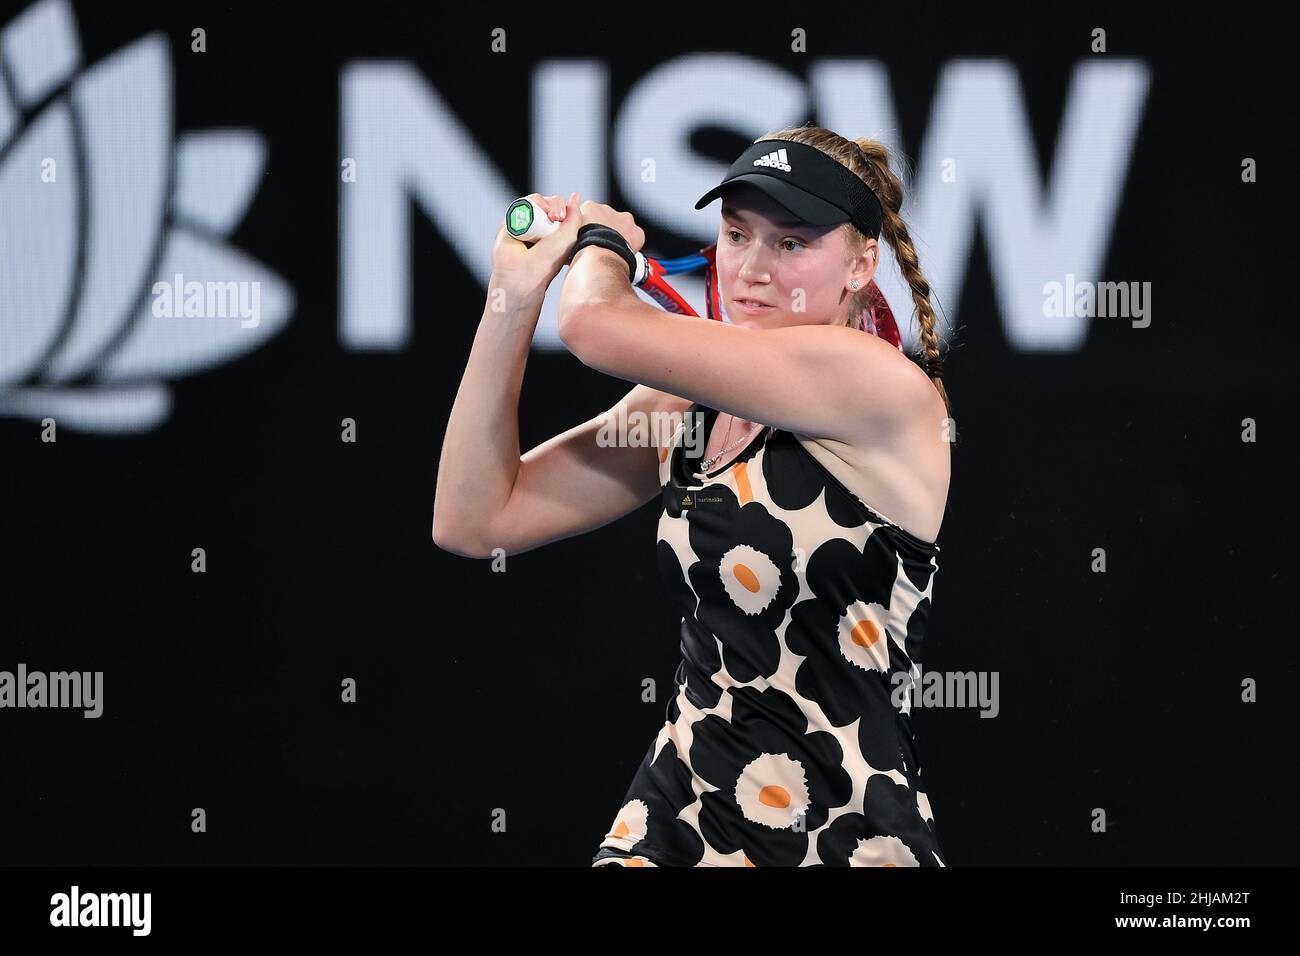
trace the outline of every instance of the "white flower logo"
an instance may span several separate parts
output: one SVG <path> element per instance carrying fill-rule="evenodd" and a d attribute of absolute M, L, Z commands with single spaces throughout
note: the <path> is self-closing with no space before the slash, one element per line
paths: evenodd
<path fill-rule="evenodd" d="M 293 291 L 279 276 L 225 243 L 255 194 L 266 151 L 261 135 L 248 130 L 214 130 L 182 135 L 173 146 L 172 77 L 165 36 L 151 33 L 81 72 L 81 51 L 71 9 L 66 0 L 41 0 L 0 31 L 0 56 L 10 83 L 0 83 L 0 415 L 55 419 L 62 425 L 98 433 L 150 430 L 169 416 L 172 395 L 165 380 L 208 368 L 258 347 L 285 326 L 294 306 Z M 150 306 L 151 287 L 179 275 L 207 284 L 252 283 L 260 290 L 260 318 L 251 326 L 237 317 L 194 319 L 156 316 Z"/>

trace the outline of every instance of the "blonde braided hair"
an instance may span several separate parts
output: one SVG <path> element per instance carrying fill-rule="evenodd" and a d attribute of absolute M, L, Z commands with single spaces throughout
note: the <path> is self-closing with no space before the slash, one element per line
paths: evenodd
<path fill-rule="evenodd" d="M 951 418 L 952 406 L 942 380 L 942 361 L 935 314 L 930 304 L 931 286 L 921 270 L 918 257 L 908 229 L 900 214 L 903 198 L 903 183 L 891 168 L 888 148 L 882 143 L 866 138 L 848 139 L 824 127 L 806 125 L 786 128 L 769 133 L 755 140 L 777 139 L 800 143 L 820 150 L 859 176 L 875 194 L 881 204 L 883 217 L 882 238 L 890 244 L 903 276 L 910 287 L 917 317 L 924 354 L 922 364 L 944 402 L 947 415 Z M 867 288 L 854 293 L 854 306 L 846 318 L 837 319 L 835 324 L 860 326 L 858 317 L 872 307 L 870 282 Z M 868 238 L 850 221 L 843 224 L 850 259 L 862 253 Z"/>

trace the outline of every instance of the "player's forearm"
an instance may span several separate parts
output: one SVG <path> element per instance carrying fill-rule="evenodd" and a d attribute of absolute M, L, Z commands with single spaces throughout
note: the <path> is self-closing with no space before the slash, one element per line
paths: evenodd
<path fill-rule="evenodd" d="M 517 477 L 521 454 L 518 431 L 518 405 L 527 357 L 541 309 L 542 294 L 523 296 L 497 286 L 495 275 L 489 285 L 488 296 L 448 421 L 437 474 L 433 523 L 436 536 L 447 542 L 474 536 L 506 505 Z"/>
<path fill-rule="evenodd" d="M 628 278 L 628 267 L 625 261 L 613 251 L 596 246 L 588 246 L 581 249 L 573 256 L 561 290 L 557 308 L 558 328 L 562 342 L 573 331 L 578 315 L 592 311 L 584 307 L 594 306 L 598 312 L 616 305 L 638 300 Z"/>

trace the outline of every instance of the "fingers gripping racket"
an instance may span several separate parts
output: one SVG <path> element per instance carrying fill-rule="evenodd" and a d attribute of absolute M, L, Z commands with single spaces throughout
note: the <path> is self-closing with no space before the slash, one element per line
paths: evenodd
<path fill-rule="evenodd" d="M 705 270 L 706 278 L 706 312 L 709 319 L 723 321 L 725 316 L 715 260 L 716 245 L 709 245 L 695 254 L 671 259 L 656 259 L 635 251 L 636 269 L 631 283 L 646 292 L 666 311 L 682 315 L 698 316 L 689 303 L 666 281 L 665 277 Z M 550 219 L 545 209 L 529 198 L 516 199 L 509 207 L 506 216 L 506 230 L 516 239 L 530 244 L 558 229 L 561 223 Z M 873 279 L 867 287 L 871 304 L 863 318 L 864 329 L 902 349 L 901 338 L 890 307 Z"/>

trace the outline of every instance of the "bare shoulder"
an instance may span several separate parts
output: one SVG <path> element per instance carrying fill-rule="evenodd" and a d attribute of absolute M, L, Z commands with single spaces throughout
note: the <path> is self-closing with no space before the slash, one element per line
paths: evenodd
<path fill-rule="evenodd" d="M 607 413 L 607 417 L 612 415 L 617 427 L 641 430 L 658 450 L 661 463 L 677 431 L 685 421 L 692 400 L 638 383 Z"/>
<path fill-rule="evenodd" d="M 647 413 L 660 412 L 669 413 L 686 411 L 693 404 L 691 400 L 642 384 L 636 384 L 620 402 L 629 410 Z"/>
<path fill-rule="evenodd" d="M 651 434 L 660 436 L 665 439 L 673 434 L 679 424 L 685 420 L 686 413 L 692 404 L 691 400 L 638 383 L 621 401 L 625 411 L 631 416 L 630 421 L 643 420 L 643 427 L 652 428 Z"/>
<path fill-rule="evenodd" d="M 804 448 L 851 492 L 873 511 L 924 541 L 933 542 L 938 536 L 945 510 L 951 475 L 951 426 L 942 397 L 920 367 L 899 352 L 898 358 L 915 368 L 917 389 L 903 416 L 882 418 L 861 441 L 849 442 L 810 436 L 797 436 Z"/>

